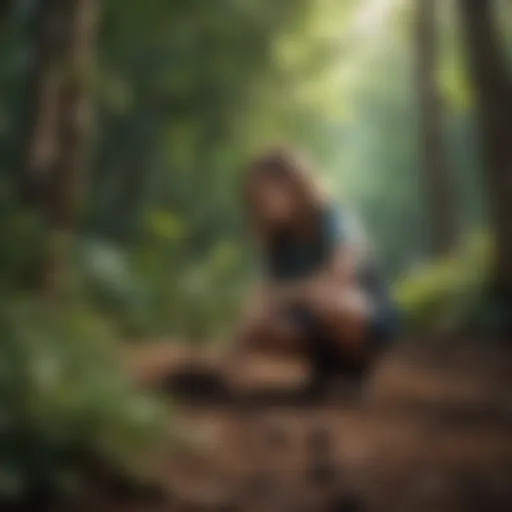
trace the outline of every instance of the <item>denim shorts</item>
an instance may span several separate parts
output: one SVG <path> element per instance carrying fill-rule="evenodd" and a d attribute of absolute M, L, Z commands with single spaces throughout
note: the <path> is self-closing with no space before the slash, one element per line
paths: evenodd
<path fill-rule="evenodd" d="M 355 361 L 343 356 L 342 352 L 336 347 L 336 341 L 332 339 L 329 332 L 318 318 L 305 307 L 295 306 L 286 311 L 286 315 L 303 331 L 306 342 L 306 348 L 318 372 L 325 373 L 333 373 L 345 375 L 349 377 L 361 377 L 374 359 L 396 336 L 398 332 L 398 315 L 394 307 L 386 303 L 382 303 L 376 309 L 372 317 L 368 319 L 367 334 L 368 357 L 363 360 Z"/>

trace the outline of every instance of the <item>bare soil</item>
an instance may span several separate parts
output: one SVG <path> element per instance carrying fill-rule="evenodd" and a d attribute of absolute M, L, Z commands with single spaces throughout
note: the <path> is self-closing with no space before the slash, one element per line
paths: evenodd
<path fill-rule="evenodd" d="M 156 344 L 138 349 L 127 357 L 134 375 L 140 383 L 174 393 L 179 404 L 172 418 L 172 428 L 183 440 L 171 456 L 165 456 L 157 465 L 163 495 L 151 502 L 108 504 L 106 510 L 153 512 L 167 511 L 328 512 L 332 511 L 419 512 L 510 512 L 512 508 L 512 356 L 508 349 L 490 343 L 446 340 L 434 342 L 403 342 L 382 358 L 372 374 L 357 393 L 342 382 L 336 383 L 328 396 L 317 404 L 286 399 L 307 379 L 307 365 L 302 361 L 259 362 L 259 371 L 242 369 L 243 384 L 233 392 L 241 372 L 231 372 L 229 379 L 219 379 L 230 371 L 218 356 L 198 355 L 169 344 Z M 254 389 L 266 391 L 255 401 Z"/>

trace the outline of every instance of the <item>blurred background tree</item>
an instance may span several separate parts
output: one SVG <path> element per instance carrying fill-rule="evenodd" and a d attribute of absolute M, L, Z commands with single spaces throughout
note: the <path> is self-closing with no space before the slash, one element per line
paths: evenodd
<path fill-rule="evenodd" d="M 491 215 L 496 245 L 496 261 L 493 279 L 494 288 L 504 309 L 503 314 L 509 316 L 512 303 L 512 222 L 511 209 L 512 151 L 509 142 L 512 125 L 512 84 L 507 53 L 502 41 L 492 2 L 477 2 L 469 0 L 461 0 L 459 3 L 468 56 L 468 66 L 474 89 L 478 122 L 485 167 L 486 184 L 490 195 Z"/>
<path fill-rule="evenodd" d="M 418 70 L 417 85 L 419 94 L 420 122 L 420 131 L 423 136 L 422 151 L 422 166 L 424 175 L 425 195 L 428 203 L 432 237 L 432 254 L 440 256 L 455 248 L 457 243 L 458 219 L 454 194 L 453 181 L 445 149 L 444 124 L 444 101 L 441 97 L 438 82 L 438 60 L 439 54 L 438 47 L 440 40 L 438 34 L 438 20 L 439 4 L 436 0 L 418 1 L 417 28 L 417 66 Z"/>

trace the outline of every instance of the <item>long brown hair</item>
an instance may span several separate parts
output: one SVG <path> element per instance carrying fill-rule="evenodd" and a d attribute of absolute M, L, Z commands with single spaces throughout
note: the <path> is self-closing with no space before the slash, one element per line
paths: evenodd
<path fill-rule="evenodd" d="M 280 147 L 269 150 L 255 157 L 249 164 L 244 181 L 244 196 L 248 209 L 250 220 L 260 241 L 265 245 L 271 242 L 276 234 L 275 228 L 258 218 L 254 212 L 252 190 L 255 180 L 261 176 L 269 176 L 269 178 L 281 180 L 289 185 L 300 202 L 300 212 L 296 227 L 303 233 L 310 233 L 316 229 L 316 221 L 317 215 L 325 203 L 325 199 L 318 182 L 314 179 L 312 167 L 305 157 L 294 150 Z"/>

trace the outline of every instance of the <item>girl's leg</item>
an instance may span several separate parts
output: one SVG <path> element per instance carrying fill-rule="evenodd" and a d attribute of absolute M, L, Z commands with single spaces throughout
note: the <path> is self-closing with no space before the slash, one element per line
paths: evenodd
<path fill-rule="evenodd" d="M 308 308 L 325 334 L 325 338 L 329 339 L 339 353 L 341 357 L 362 363 L 368 358 L 370 350 L 370 326 L 374 312 L 374 306 L 371 300 L 363 291 L 356 288 L 349 288 L 342 290 L 335 286 L 331 287 L 328 286 L 314 294 L 309 301 Z"/>
<path fill-rule="evenodd" d="M 241 350 L 247 349 L 262 352 L 281 354 L 294 354 L 301 350 L 304 344 L 304 337 L 300 326 L 295 323 L 293 318 L 284 311 L 270 311 L 262 311 L 255 315 L 250 315 L 244 321 L 237 337 L 237 344 Z"/>

